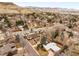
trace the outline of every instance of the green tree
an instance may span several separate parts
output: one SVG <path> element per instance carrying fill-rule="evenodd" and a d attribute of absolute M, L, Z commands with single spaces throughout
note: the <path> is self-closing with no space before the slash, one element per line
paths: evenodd
<path fill-rule="evenodd" d="M 17 27 L 19 25 L 24 25 L 24 22 L 22 20 L 19 20 L 17 21 L 16 22 Z"/>
<path fill-rule="evenodd" d="M 5 19 L 4 22 L 5 24 L 6 22 L 7 26 L 11 28 L 11 23 L 9 21 L 7 16 L 2 17 Z"/>
<path fill-rule="evenodd" d="M 38 44 L 37 49 L 42 48 L 43 50 L 43 44 L 46 45 L 47 43 L 47 37 L 43 36 L 41 39 L 40 44 Z"/>
<path fill-rule="evenodd" d="M 47 40 L 47 37 L 43 36 L 41 39 L 40 44 L 43 44 L 41 45 L 45 44 L 46 46 L 47 42 L 46 44 Z"/>
<path fill-rule="evenodd" d="M 59 34 L 58 30 L 51 32 L 52 38 L 52 40 L 56 38 Z"/>

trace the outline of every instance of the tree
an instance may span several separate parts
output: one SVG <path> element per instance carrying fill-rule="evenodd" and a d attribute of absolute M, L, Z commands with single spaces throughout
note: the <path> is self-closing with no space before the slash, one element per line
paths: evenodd
<path fill-rule="evenodd" d="M 42 48 L 43 50 L 43 44 L 46 45 L 47 43 L 47 37 L 43 36 L 41 39 L 40 44 L 38 44 L 37 49 Z"/>
<path fill-rule="evenodd" d="M 59 23 L 62 24 L 62 20 L 60 20 Z"/>
<path fill-rule="evenodd" d="M 19 25 L 24 25 L 24 22 L 22 20 L 19 20 L 17 21 L 16 22 L 17 27 Z"/>
<path fill-rule="evenodd" d="M 73 33 L 72 32 L 68 32 L 69 34 L 69 38 L 73 36 Z"/>
<path fill-rule="evenodd" d="M 11 24 L 8 19 L 7 16 L 4 16 L 4 20 L 5 18 L 4 23 L 8 24 L 6 25 L 11 28 Z"/>
<path fill-rule="evenodd" d="M 60 36 L 62 41 L 63 41 L 64 37 L 64 33 L 62 31 Z"/>
<path fill-rule="evenodd" d="M 45 44 L 46 46 L 47 42 L 47 37 L 43 36 L 41 39 L 40 44 L 43 44 L 41 45 Z"/>
<path fill-rule="evenodd" d="M 17 33 L 16 37 L 16 41 L 19 42 L 20 42 L 19 35 Z"/>
<path fill-rule="evenodd" d="M 51 19 L 47 19 L 48 22 L 51 22 L 53 20 Z"/>
<path fill-rule="evenodd" d="M 3 28 L 3 25 L 1 23 L 0 25 L 0 30 L 4 29 Z"/>
<path fill-rule="evenodd" d="M 76 20 L 77 19 L 74 18 L 70 19 L 70 22 L 76 22 Z"/>
<path fill-rule="evenodd" d="M 52 37 L 52 40 L 56 38 L 59 34 L 58 30 L 54 31 L 51 33 Z"/>
<path fill-rule="evenodd" d="M 27 24 L 26 24 L 22 27 L 25 29 L 29 29 Z"/>
<path fill-rule="evenodd" d="M 68 28 L 72 28 L 73 27 L 71 23 L 69 23 L 68 26 Z"/>

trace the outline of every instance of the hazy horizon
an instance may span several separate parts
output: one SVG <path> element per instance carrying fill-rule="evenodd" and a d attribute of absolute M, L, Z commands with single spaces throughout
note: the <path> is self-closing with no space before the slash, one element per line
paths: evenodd
<path fill-rule="evenodd" d="M 58 8 L 62 8 L 75 9 L 79 9 L 79 2 L 13 2 L 16 4 L 23 7 L 31 6 L 34 7 L 45 7 Z"/>

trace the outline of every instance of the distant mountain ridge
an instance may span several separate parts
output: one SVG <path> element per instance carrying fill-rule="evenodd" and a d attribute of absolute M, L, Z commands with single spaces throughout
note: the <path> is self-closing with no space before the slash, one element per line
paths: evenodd
<path fill-rule="evenodd" d="M 8 14 L 25 14 L 35 12 L 51 12 L 55 13 L 68 14 L 72 14 L 79 15 L 79 10 L 74 9 L 60 8 L 51 8 L 47 7 L 49 8 L 43 7 L 44 8 L 40 7 L 31 7 L 33 6 L 27 7 L 23 7 L 19 6 L 14 3 L 10 2 L 0 2 L 0 14 L 5 14 L 3 13 Z"/>
<path fill-rule="evenodd" d="M 54 8 L 44 7 L 46 8 L 42 7 L 34 7 L 30 6 L 32 7 L 25 7 L 28 8 L 35 12 L 37 11 L 37 12 L 41 11 L 42 12 L 51 12 L 55 13 L 68 14 L 72 14 L 79 15 L 79 10 L 78 9 L 74 9 L 62 8 Z"/>

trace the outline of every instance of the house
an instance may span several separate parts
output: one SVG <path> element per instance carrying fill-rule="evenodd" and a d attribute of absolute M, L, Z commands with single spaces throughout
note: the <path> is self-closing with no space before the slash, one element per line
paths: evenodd
<path fill-rule="evenodd" d="M 43 45 L 43 46 L 47 51 L 51 49 L 52 50 L 55 52 L 57 52 L 62 48 L 60 48 L 55 44 L 57 43 L 52 42 L 50 43 L 46 44 L 48 45 Z"/>

